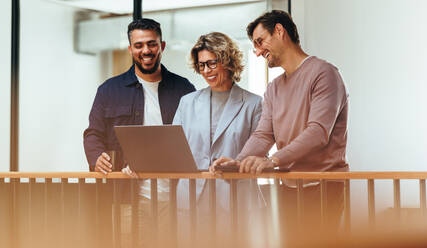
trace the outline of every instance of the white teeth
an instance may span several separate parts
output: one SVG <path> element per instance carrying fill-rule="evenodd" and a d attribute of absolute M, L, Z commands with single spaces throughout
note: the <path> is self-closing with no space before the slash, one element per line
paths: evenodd
<path fill-rule="evenodd" d="M 150 57 L 148 58 L 143 58 L 143 61 L 151 61 L 153 59 Z"/>
<path fill-rule="evenodd" d="M 267 58 L 270 56 L 270 52 L 267 52 L 264 57 Z"/>
<path fill-rule="evenodd" d="M 211 76 L 207 78 L 210 80 L 213 79 L 217 76 Z"/>

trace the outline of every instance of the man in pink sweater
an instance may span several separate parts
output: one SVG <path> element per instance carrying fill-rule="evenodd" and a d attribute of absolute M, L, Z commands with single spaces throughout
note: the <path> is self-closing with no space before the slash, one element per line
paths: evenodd
<path fill-rule="evenodd" d="M 235 159 L 223 157 L 215 161 L 210 170 L 215 172 L 215 166 L 238 165 L 240 172 L 260 173 L 266 168 L 280 167 L 295 171 L 348 171 L 348 165 L 346 159 L 348 96 L 347 91 L 337 68 L 333 65 L 314 56 L 310 56 L 301 49 L 297 29 L 290 16 L 284 11 L 274 10 L 259 17 L 247 26 L 247 32 L 254 45 L 254 51 L 257 56 L 263 56 L 267 61 L 269 67 L 281 67 L 286 71 L 276 78 L 269 84 L 265 93 L 261 118 L 256 130 L 251 136 L 240 153 Z M 309 227 L 317 226 L 320 214 L 320 190 L 319 183 L 315 181 L 304 181 L 304 218 L 310 222 Z M 283 210 L 279 210 L 283 221 L 291 224 L 285 227 L 287 231 L 296 229 L 295 225 L 296 207 L 296 191 L 295 182 L 288 180 L 282 181 L 281 194 Z M 328 210 L 331 214 L 329 219 L 337 227 L 343 208 L 343 182 L 328 182 L 327 187 Z M 268 157 L 268 152 L 275 143 L 278 149 L 272 156 Z"/>

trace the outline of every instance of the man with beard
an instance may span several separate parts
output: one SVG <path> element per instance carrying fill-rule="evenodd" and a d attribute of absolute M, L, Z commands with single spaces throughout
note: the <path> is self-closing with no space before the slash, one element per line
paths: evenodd
<path fill-rule="evenodd" d="M 106 174 L 112 171 L 112 161 L 106 151 L 115 151 L 121 155 L 121 149 L 114 132 L 113 126 L 128 125 L 156 125 L 171 124 L 180 100 L 182 96 L 195 90 L 195 88 L 188 80 L 169 71 L 161 63 L 161 56 L 166 44 L 162 39 L 160 24 L 152 19 L 143 18 L 132 22 L 128 26 L 128 35 L 129 43 L 128 50 L 133 60 L 133 65 L 127 72 L 107 80 L 98 89 L 89 117 L 89 126 L 84 132 L 84 146 L 90 170 Z M 150 218 L 146 218 L 150 215 L 150 180 L 140 180 L 141 195 L 139 207 L 140 225 L 145 245 L 150 234 Z M 158 203 L 159 224 L 160 230 L 164 229 L 167 218 L 168 208 L 167 202 L 169 185 L 168 179 L 158 180 Z M 123 218 L 129 223 L 131 210 L 127 209 L 126 214 Z M 122 171 L 131 175 L 130 169 L 127 167 Z M 120 193 L 125 193 L 130 189 L 123 185 L 126 190 Z M 119 168 L 124 165 L 124 161 L 120 161 Z M 130 239 L 123 238 L 124 243 Z"/>
<path fill-rule="evenodd" d="M 240 153 L 235 159 L 223 157 L 214 162 L 209 170 L 214 171 L 216 165 L 238 165 L 240 172 L 260 173 L 266 168 L 280 167 L 296 171 L 348 171 L 348 165 L 346 159 L 347 129 L 348 95 L 346 89 L 339 72 L 335 66 L 314 56 L 307 55 L 301 48 L 297 28 L 289 14 L 283 11 L 274 10 L 259 17 L 247 26 L 247 33 L 254 45 L 254 53 L 265 58 L 269 67 L 281 67 L 286 71 L 273 80 L 268 86 L 265 94 L 261 118 L 257 128 L 251 136 Z M 288 240 L 299 236 L 294 232 L 302 229 L 306 233 L 318 231 L 320 222 L 320 186 L 318 181 L 304 181 L 302 219 L 304 227 L 298 226 L 297 213 L 297 196 L 296 181 L 283 180 L 281 186 L 281 205 L 279 209 L 279 215 Z M 343 182 L 329 181 L 327 185 L 327 204 L 328 216 L 324 218 L 331 224 L 330 230 L 335 230 L 338 225 L 343 208 Z M 267 157 L 269 151 L 273 144 L 277 145 L 278 150 L 272 156 Z"/>
<path fill-rule="evenodd" d="M 167 70 L 161 63 L 161 56 L 166 44 L 162 39 L 160 24 L 152 19 L 143 18 L 132 22 L 128 25 L 128 35 L 129 43 L 128 50 L 133 60 L 133 65 L 127 72 L 107 80 L 99 87 L 89 116 L 89 126 L 84 132 L 84 147 L 91 172 L 96 171 L 106 174 L 112 171 L 112 164 L 106 151 L 121 151 L 113 127 L 121 125 L 154 125 L 171 124 L 180 100 L 182 96 L 195 90 L 194 86 L 185 78 L 179 76 Z"/>

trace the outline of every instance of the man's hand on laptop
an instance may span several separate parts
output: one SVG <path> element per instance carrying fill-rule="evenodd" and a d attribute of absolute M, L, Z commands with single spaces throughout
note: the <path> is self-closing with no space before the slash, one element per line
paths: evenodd
<path fill-rule="evenodd" d="M 126 167 L 122 169 L 122 173 L 123 173 L 133 178 L 138 178 L 138 175 L 130 169 L 129 165 L 126 166 Z"/>
<path fill-rule="evenodd" d="M 221 173 L 222 172 L 218 170 L 214 167 L 221 166 L 240 166 L 240 161 L 232 159 L 233 158 L 225 157 L 220 157 L 220 158 L 215 160 L 211 166 L 209 166 L 209 172 L 213 174 L 217 173 Z"/>
<path fill-rule="evenodd" d="M 110 157 L 107 153 L 103 152 L 98 158 L 95 165 L 95 171 L 97 172 L 101 172 L 105 174 L 112 172 L 112 165 L 110 162 L 111 158 Z"/>

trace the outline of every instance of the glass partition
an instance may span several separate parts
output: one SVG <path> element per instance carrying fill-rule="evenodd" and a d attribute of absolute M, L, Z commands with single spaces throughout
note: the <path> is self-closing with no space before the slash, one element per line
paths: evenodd
<path fill-rule="evenodd" d="M 88 167 L 83 147 L 83 131 L 88 127 L 88 117 L 98 86 L 111 76 L 125 72 L 131 64 L 131 59 L 127 51 L 128 43 L 126 33 L 128 23 L 132 20 L 132 0 L 120 7 L 113 1 L 21 0 L 20 76 L 19 171 L 87 171 Z M 217 2 L 189 1 L 154 7 L 153 2 L 143 1 L 143 16 L 157 20 L 162 24 L 163 37 L 167 44 L 162 61 L 170 70 L 187 78 L 199 89 L 206 87 L 204 80 L 189 67 L 189 51 L 199 36 L 213 31 L 223 32 L 237 41 L 244 54 L 245 67 L 240 86 L 262 96 L 268 79 L 265 61 L 261 58 L 257 58 L 251 53 L 252 46 L 246 35 L 246 27 L 248 23 L 268 9 L 287 6 L 287 1 L 267 1 L 247 0 L 245 1 Z M 4 83 L 2 90 L 4 113 L 8 113 L 8 83 Z M 9 133 L 0 134 L 5 137 L 0 144 L 0 148 L 5 151 L 8 149 Z M 2 67 L 1 78 L 8 82 L 8 67 Z M 9 115 L 5 115 L 1 130 L 8 130 Z M 6 155 L 0 162 L 4 165 L 9 165 Z M 7 43 L 0 47 L 9 47 Z"/>

